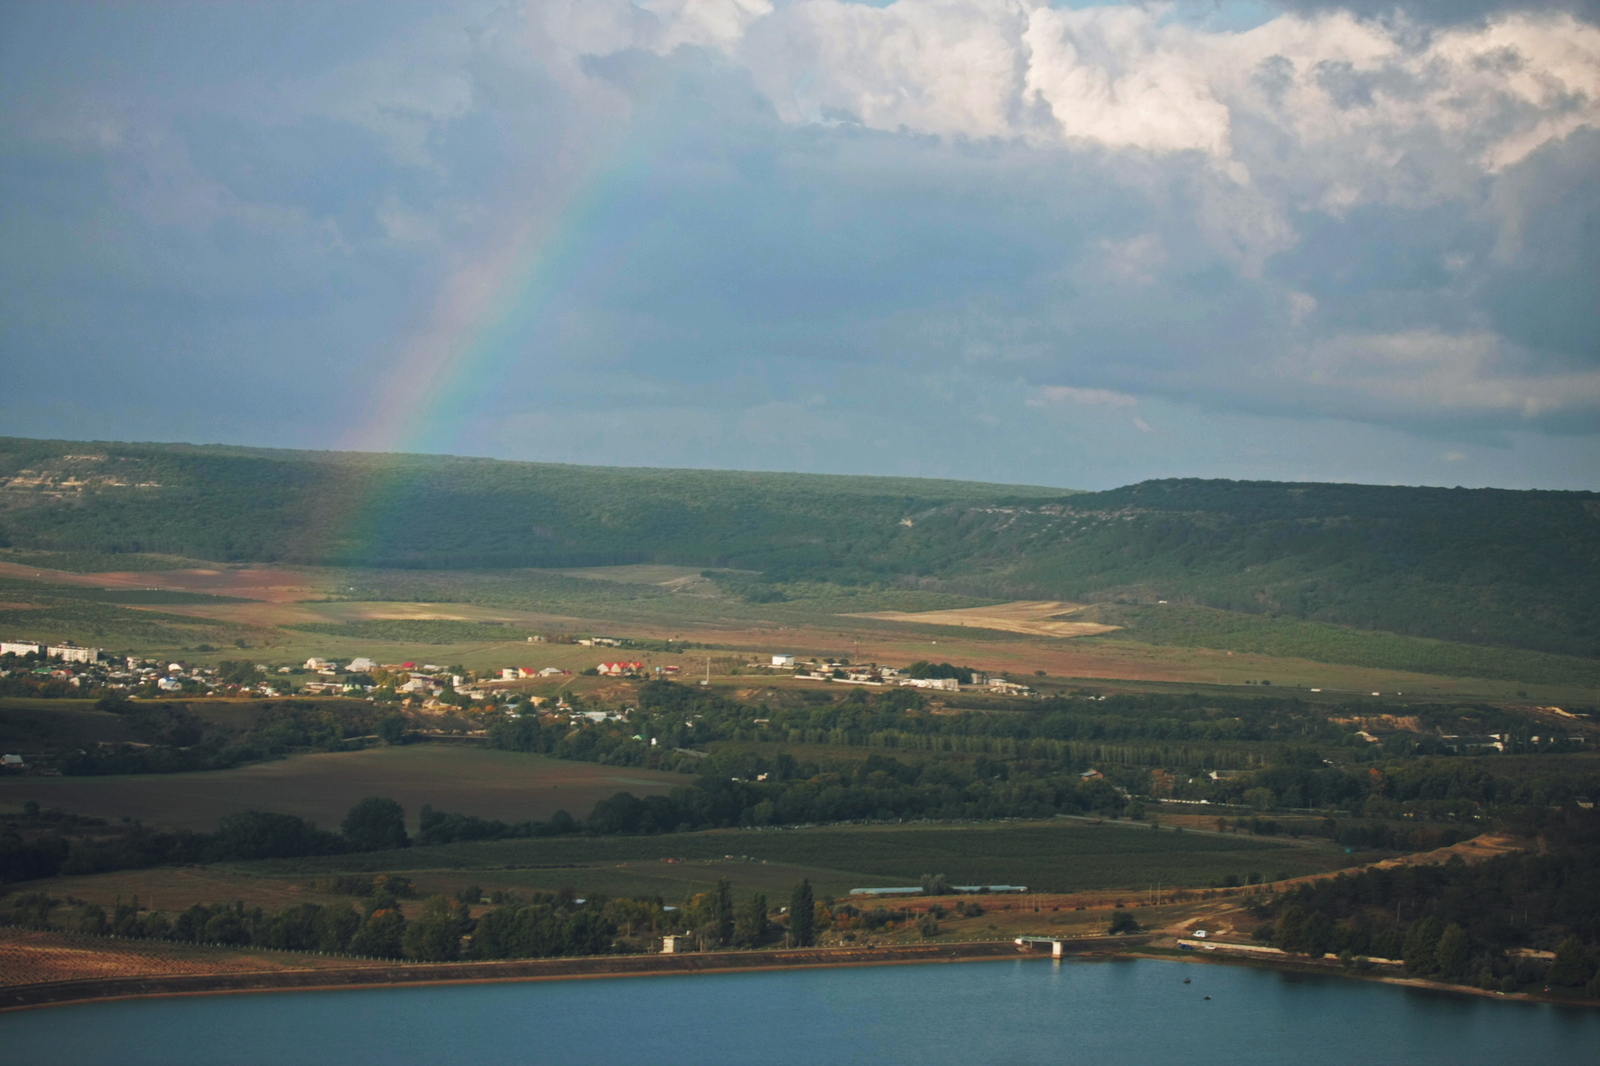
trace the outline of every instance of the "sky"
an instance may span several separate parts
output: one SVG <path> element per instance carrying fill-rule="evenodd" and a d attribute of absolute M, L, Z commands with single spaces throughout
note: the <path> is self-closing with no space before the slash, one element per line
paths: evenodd
<path fill-rule="evenodd" d="M 1600 489 L 1600 1 L 1328 4 L 1259 0 L 1094 5 L 1033 0 L 632 0 L 47 3 L 0 1 L 0 435 L 468 454 L 537 461 L 949 477 L 1091 489 L 1177 476 L 1572 489 Z"/>

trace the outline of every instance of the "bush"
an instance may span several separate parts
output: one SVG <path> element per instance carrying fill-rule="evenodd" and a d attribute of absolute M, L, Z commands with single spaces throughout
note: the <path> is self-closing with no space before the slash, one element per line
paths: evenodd
<path fill-rule="evenodd" d="M 1119 909 L 1114 911 L 1109 925 L 1108 932 L 1114 935 L 1136 932 L 1141 927 L 1130 911 Z"/>

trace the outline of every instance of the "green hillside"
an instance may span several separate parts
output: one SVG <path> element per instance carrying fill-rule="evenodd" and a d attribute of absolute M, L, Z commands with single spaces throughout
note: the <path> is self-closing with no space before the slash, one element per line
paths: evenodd
<path fill-rule="evenodd" d="M 993 598 L 1054 597 L 1138 605 L 1160 600 L 1426 637 L 1600 657 L 1600 495 L 1589 493 L 1169 480 L 1098 492 L 918 479 L 567 466 L 453 457 L 286 451 L 178 445 L 58 442 L 0 438 L 0 543 L 17 549 L 75 553 L 99 561 L 149 553 L 222 561 L 414 569 L 564 567 L 649 562 L 741 569 L 760 576 L 723 579 L 751 598 L 788 581 L 903 584 Z"/>
<path fill-rule="evenodd" d="M 999 595 L 1043 594 L 1149 604 L 1162 600 L 1452 640 L 1522 647 L 1568 655 L 1600 656 L 1600 493 L 1184 480 L 1164 480 L 1067 498 L 1055 505 L 984 516 L 948 508 L 935 517 L 967 545 L 953 587 Z"/>
<path fill-rule="evenodd" d="M 0 535 L 10 546 L 89 553 L 156 553 L 222 561 L 393 568 L 571 567 L 646 562 L 833 570 L 882 564 L 907 513 L 952 505 L 966 507 L 1000 498 L 1052 499 L 1069 490 L 921 479 L 571 466 L 454 457 L 284 451 L 207 446 L 64 442 L 0 438 Z"/>

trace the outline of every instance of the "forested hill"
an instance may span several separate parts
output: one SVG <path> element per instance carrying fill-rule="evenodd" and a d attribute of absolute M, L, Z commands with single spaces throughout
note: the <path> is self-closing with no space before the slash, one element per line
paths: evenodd
<path fill-rule="evenodd" d="M 785 566 L 811 574 L 850 566 L 876 571 L 891 556 L 901 520 L 909 514 L 952 506 L 960 510 L 1005 501 L 1061 499 L 1069 490 L 925 479 L 577 466 L 456 457 L 272 450 L 211 446 L 66 442 L 0 438 L 0 534 L 11 546 L 116 553 L 156 552 L 210 560 L 383 567 L 474 568 L 601 565 L 650 561 L 757 569 Z"/>
<path fill-rule="evenodd" d="M 160 552 L 214 560 L 361 566 L 479 568 L 661 562 L 758 570 L 766 581 L 903 581 L 988 595 L 1153 602 L 1156 598 L 1468 641 L 1600 657 L 1600 494 L 1185 480 L 1154 481 L 1098 493 L 938 480 L 550 465 L 467 458 L 0 439 L 0 540 L 14 547 L 111 553 Z"/>
<path fill-rule="evenodd" d="M 1018 508 L 1013 515 L 968 524 L 959 584 L 981 579 L 993 592 L 1043 590 L 1070 598 L 1190 601 L 1214 607 L 1449 639 L 1600 657 L 1600 493 L 1214 481 L 1187 479 L 1148 482 L 1104 492 L 1075 495 L 1051 506 Z"/>

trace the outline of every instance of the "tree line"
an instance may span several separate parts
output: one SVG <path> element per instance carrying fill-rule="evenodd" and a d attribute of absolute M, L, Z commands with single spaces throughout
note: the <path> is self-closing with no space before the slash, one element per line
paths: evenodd
<path fill-rule="evenodd" d="M 389 850 L 410 846 L 402 806 L 390 798 L 368 797 L 351 808 L 337 833 L 319 829 L 314 823 L 290 814 L 245 810 L 222 817 L 214 834 L 186 831 L 154 831 L 137 824 L 111 826 L 102 820 L 43 810 L 31 800 L 21 815 L 7 816 L 0 826 L 0 883 L 163 865 L 239 861 Z"/>
<path fill-rule="evenodd" d="M 32 928 L 60 928 L 73 933 L 423 961 L 486 960 L 579 956 L 650 951 L 658 934 L 685 933 L 699 950 L 764 947 L 781 938 L 789 946 L 811 946 L 819 926 L 858 913 L 848 906 L 834 911 L 815 899 L 808 879 L 795 883 L 785 927 L 772 919 L 765 893 L 755 892 L 737 903 L 728 879 L 720 879 L 712 891 L 693 894 L 678 907 L 665 906 L 661 898 L 577 897 L 571 889 L 522 897 L 498 891 L 490 901 L 475 884 L 450 895 L 433 894 L 408 918 L 401 900 L 414 894 L 407 879 L 380 876 L 339 878 L 340 886 L 362 897 L 361 905 L 302 903 L 271 912 L 239 902 L 193 905 L 176 914 L 141 909 L 137 896 L 116 903 L 110 912 L 96 903 L 77 903 L 61 914 L 62 901 L 41 892 L 20 894 L 0 904 L 0 920 Z M 473 906 L 483 902 L 493 906 L 474 916 Z M 315 889 L 328 892 L 332 886 L 319 880 Z"/>
<path fill-rule="evenodd" d="M 1256 937 L 1287 952 L 1318 957 L 1333 952 L 1347 959 L 1370 957 L 1401 961 L 1410 974 L 1487 989 L 1511 991 L 1532 985 L 1582 987 L 1600 997 L 1600 817 L 1590 810 L 1531 813 L 1511 828 L 1540 841 L 1540 848 L 1468 863 L 1456 855 L 1443 864 L 1367 869 L 1317 881 L 1256 905 L 1256 915 L 1272 919 L 1256 930 Z M 1539 956 L 1537 951 L 1554 952 L 1554 960 Z"/>

